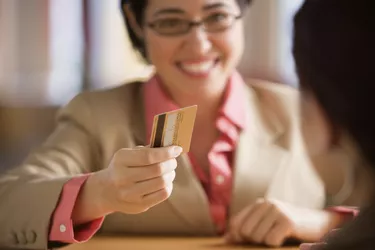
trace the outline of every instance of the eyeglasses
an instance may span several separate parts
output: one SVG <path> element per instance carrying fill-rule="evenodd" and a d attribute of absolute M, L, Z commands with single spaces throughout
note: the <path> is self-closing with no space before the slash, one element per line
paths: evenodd
<path fill-rule="evenodd" d="M 197 27 L 202 26 L 205 31 L 212 33 L 220 32 L 224 31 L 229 28 L 234 24 L 236 20 L 240 19 L 243 15 L 237 15 L 226 13 L 218 13 L 211 15 L 200 21 L 192 21 L 180 18 L 164 18 L 148 23 L 147 22 L 147 26 L 154 30 L 157 33 L 163 36 L 177 36 L 186 34 L 190 32 L 193 27 Z"/>

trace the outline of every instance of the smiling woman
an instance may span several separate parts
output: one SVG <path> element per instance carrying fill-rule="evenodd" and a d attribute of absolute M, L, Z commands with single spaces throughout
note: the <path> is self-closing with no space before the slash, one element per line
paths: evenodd
<path fill-rule="evenodd" d="M 89 240 L 101 227 L 101 232 L 117 234 L 121 233 L 210 236 L 223 234 L 229 243 L 242 243 L 247 242 L 278 246 L 290 238 L 313 241 L 317 240 L 344 219 L 338 215 L 322 210 L 326 201 L 325 185 L 314 171 L 303 147 L 299 127 L 298 104 L 298 91 L 287 86 L 256 80 L 245 81 L 236 69 L 244 49 L 243 13 L 251 1 L 221 0 L 136 0 L 123 3 L 122 7 L 133 44 L 156 70 L 150 78 L 128 83 L 115 88 L 81 93 L 59 112 L 57 128 L 40 149 L 29 156 L 24 163 L 0 177 L 0 201 L 0 234 L 0 245 L 15 248 L 27 241 L 27 248 L 39 249 Z M 159 148 L 138 147 L 149 144 L 154 115 L 196 104 L 198 108 L 189 154 L 182 154 L 179 145 Z"/>

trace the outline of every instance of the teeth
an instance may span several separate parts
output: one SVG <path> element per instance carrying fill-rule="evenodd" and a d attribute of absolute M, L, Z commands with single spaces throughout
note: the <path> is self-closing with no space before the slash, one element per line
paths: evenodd
<path fill-rule="evenodd" d="M 186 71 L 197 74 L 202 73 L 204 73 L 208 71 L 213 67 L 214 63 L 213 61 L 209 61 L 205 62 L 192 64 L 181 64 L 181 67 Z"/>

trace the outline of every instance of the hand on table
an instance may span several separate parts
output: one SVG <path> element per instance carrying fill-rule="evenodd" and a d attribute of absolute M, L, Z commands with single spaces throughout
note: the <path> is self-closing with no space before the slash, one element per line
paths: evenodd
<path fill-rule="evenodd" d="M 297 207 L 290 204 L 275 200 L 271 200 L 259 199 L 254 203 L 245 208 L 238 214 L 231 219 L 227 233 L 224 238 L 231 243 L 248 243 L 263 244 L 274 247 L 280 246 L 288 239 L 296 239 L 301 241 L 316 242 L 320 240 L 326 233 L 340 223 L 340 216 L 333 213 L 320 210 L 309 209 Z"/>

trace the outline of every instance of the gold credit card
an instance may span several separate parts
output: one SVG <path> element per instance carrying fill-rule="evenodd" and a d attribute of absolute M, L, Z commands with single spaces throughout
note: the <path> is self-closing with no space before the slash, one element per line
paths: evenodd
<path fill-rule="evenodd" d="M 195 105 L 172 111 L 157 115 L 154 118 L 151 137 L 150 142 L 150 147 L 164 147 L 173 145 L 182 147 L 184 153 L 189 152 L 192 135 L 197 111 L 197 105 Z"/>

